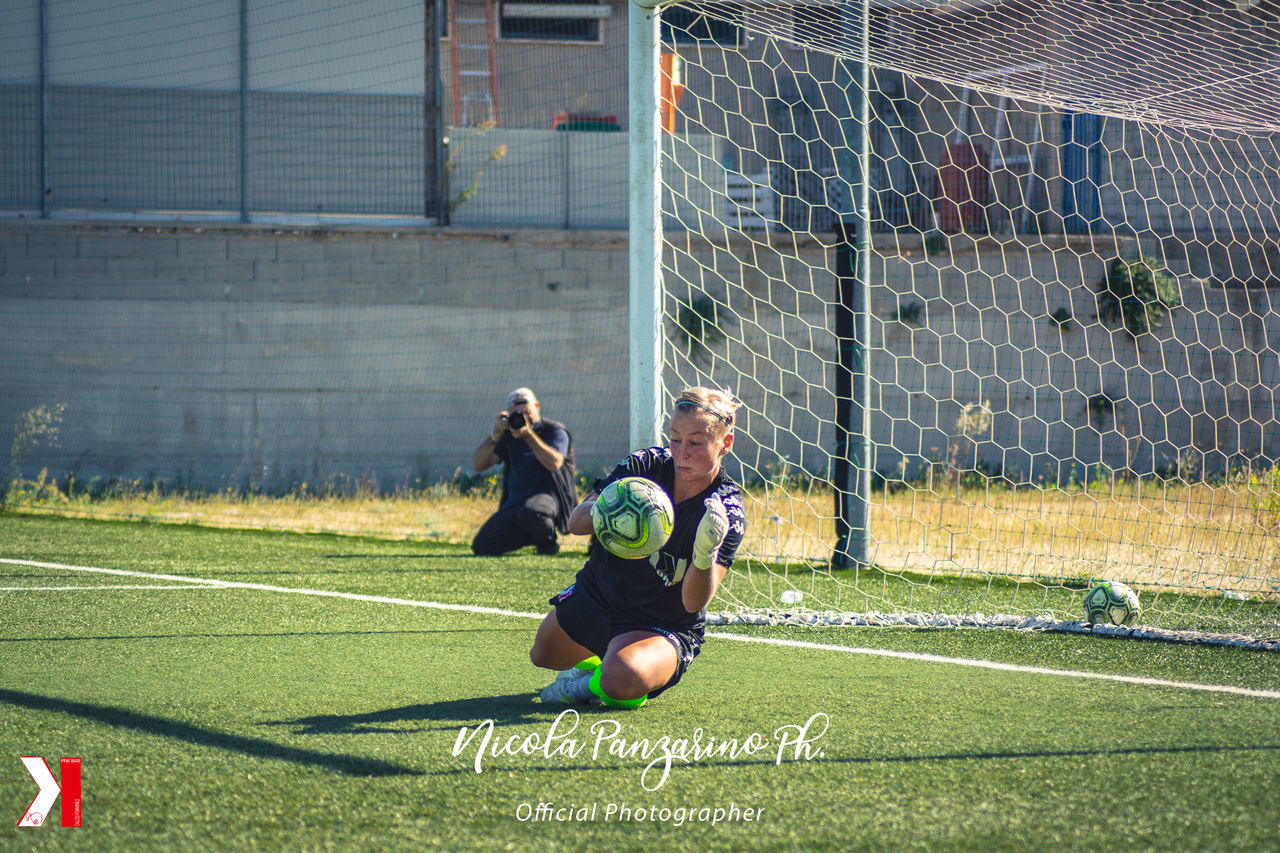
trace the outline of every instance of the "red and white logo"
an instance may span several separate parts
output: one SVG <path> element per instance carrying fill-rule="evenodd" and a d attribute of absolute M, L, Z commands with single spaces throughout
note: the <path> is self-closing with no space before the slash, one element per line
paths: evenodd
<path fill-rule="evenodd" d="M 39 791 L 17 824 L 20 827 L 38 827 L 45 823 L 58 797 L 62 796 L 61 821 L 62 827 L 81 827 L 81 759 L 77 757 L 69 758 L 63 757 L 60 761 L 61 787 L 55 779 L 44 757 L 22 756 L 20 760 L 39 787 Z"/>

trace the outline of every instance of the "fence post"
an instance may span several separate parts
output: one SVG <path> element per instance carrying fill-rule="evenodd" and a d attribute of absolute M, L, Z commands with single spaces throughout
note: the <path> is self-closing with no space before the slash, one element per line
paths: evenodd
<path fill-rule="evenodd" d="M 248 127 L 248 110 L 249 76 L 248 59 L 249 53 L 248 0 L 240 0 L 239 7 L 239 156 L 239 184 L 240 206 L 239 217 L 241 222 L 249 222 L 249 210 Z"/>
<path fill-rule="evenodd" d="M 49 185 L 50 177 L 50 95 L 48 65 L 48 56 L 49 32 L 47 0 L 40 0 L 39 5 L 39 81 L 41 105 L 40 110 L 40 172 L 39 179 L 40 205 L 40 218 L 49 218 L 51 189 Z"/>

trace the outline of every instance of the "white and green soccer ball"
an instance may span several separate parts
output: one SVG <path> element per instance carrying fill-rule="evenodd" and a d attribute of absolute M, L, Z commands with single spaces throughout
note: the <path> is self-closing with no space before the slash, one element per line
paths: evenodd
<path fill-rule="evenodd" d="M 1124 625 L 1137 621 L 1141 611 L 1138 595 L 1125 584 L 1115 581 L 1104 581 L 1094 586 L 1086 595 L 1084 601 L 1084 614 L 1086 622 L 1097 624 Z"/>
<path fill-rule="evenodd" d="M 668 495 L 655 483 L 642 477 L 626 477 L 609 484 L 602 491 L 592 509 L 592 516 L 595 538 L 611 553 L 625 559 L 638 559 L 647 557 L 660 549 L 670 537 L 674 523 L 674 510 Z"/>

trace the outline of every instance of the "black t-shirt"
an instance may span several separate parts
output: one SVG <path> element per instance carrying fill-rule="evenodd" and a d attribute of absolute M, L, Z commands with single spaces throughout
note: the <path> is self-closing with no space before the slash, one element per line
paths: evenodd
<path fill-rule="evenodd" d="M 597 493 L 609 483 L 627 476 L 643 477 L 659 484 L 672 500 L 675 512 L 673 531 L 664 547 L 648 558 L 628 560 L 609 553 L 593 536 L 587 562 L 577 575 L 578 590 L 587 593 L 617 621 L 648 621 L 658 626 L 702 631 L 705 612 L 691 613 L 685 610 L 682 598 L 682 581 L 690 566 L 696 531 L 705 511 L 705 500 L 714 493 L 718 494 L 725 508 L 730 527 L 715 561 L 731 567 L 745 531 L 745 515 L 738 486 L 722 471 L 704 491 L 678 504 L 674 500 L 674 464 L 668 447 L 652 447 L 634 452 L 594 486 Z"/>
<path fill-rule="evenodd" d="M 508 430 L 504 430 L 495 448 L 495 452 L 499 459 L 507 465 L 506 482 L 506 496 L 499 508 L 518 507 L 535 494 L 544 493 L 556 494 L 555 476 L 540 463 L 531 448 L 522 440 L 515 438 Z M 570 438 L 565 428 L 557 422 L 542 419 L 532 428 L 542 441 L 569 459 Z"/>

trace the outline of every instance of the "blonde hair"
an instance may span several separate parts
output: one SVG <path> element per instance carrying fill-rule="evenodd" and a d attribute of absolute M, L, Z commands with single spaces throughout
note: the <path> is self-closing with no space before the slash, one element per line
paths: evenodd
<path fill-rule="evenodd" d="M 675 400 L 674 407 L 677 411 L 682 408 L 699 410 L 700 413 L 705 413 L 711 432 L 718 437 L 722 437 L 732 431 L 735 420 L 735 414 L 741 403 L 734 399 L 729 391 L 703 386 L 691 386 L 683 390 Z"/>

